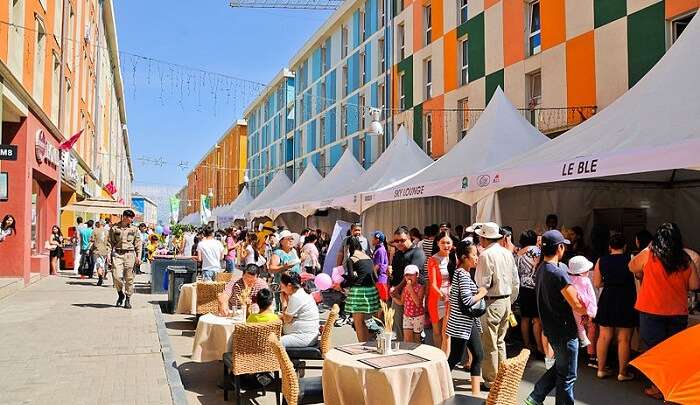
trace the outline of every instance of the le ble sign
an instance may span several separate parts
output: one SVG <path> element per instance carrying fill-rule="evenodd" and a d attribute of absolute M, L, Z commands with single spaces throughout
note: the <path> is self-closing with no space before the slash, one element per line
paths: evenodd
<path fill-rule="evenodd" d="M 565 177 L 575 175 L 582 175 L 596 173 L 598 166 L 598 159 L 593 159 L 589 160 L 584 160 L 582 161 L 565 163 L 562 168 L 562 176 Z"/>
<path fill-rule="evenodd" d="M 17 155 L 18 151 L 17 149 L 17 145 L 10 145 L 0 144 L 0 160 L 7 160 L 16 161 L 17 159 Z"/>

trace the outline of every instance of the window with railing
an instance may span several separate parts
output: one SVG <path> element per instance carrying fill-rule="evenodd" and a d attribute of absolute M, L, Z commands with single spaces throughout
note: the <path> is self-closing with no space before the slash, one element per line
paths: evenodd
<path fill-rule="evenodd" d="M 529 55 L 534 55 L 539 53 L 541 49 L 541 30 L 540 7 L 540 0 L 534 0 L 528 4 L 528 24 L 527 35 Z"/>
<path fill-rule="evenodd" d="M 405 25 L 406 24 L 402 23 L 398 25 L 398 31 L 397 36 L 399 55 L 399 61 L 402 61 L 405 57 Z"/>
<path fill-rule="evenodd" d="M 383 73 L 386 69 L 385 64 L 385 43 L 384 38 L 380 38 L 378 41 L 378 52 L 379 58 L 378 56 L 379 67 L 378 71 Z"/>
<path fill-rule="evenodd" d="M 693 12 L 686 15 L 679 17 L 675 19 L 671 22 L 672 29 L 671 30 L 671 38 L 673 44 L 680 36 L 688 25 L 693 17 L 697 12 Z"/>
<path fill-rule="evenodd" d="M 529 115 L 528 119 L 533 126 L 537 126 L 539 111 L 538 109 L 541 105 L 542 91 L 541 74 L 540 70 L 527 75 L 528 107 L 531 111 Z"/>
<path fill-rule="evenodd" d="M 424 115 L 423 131 L 424 143 L 424 149 L 427 155 L 431 156 L 432 152 L 432 124 L 433 122 L 431 113 L 429 113 Z"/>
<path fill-rule="evenodd" d="M 341 57 L 343 58 L 347 57 L 349 49 L 349 34 L 348 27 L 344 25 L 341 28 Z"/>
<path fill-rule="evenodd" d="M 425 90 L 424 99 L 427 100 L 431 99 L 432 95 L 432 60 L 427 58 L 424 62 L 424 88 Z"/>
<path fill-rule="evenodd" d="M 468 98 L 464 98 L 459 100 L 458 99 L 459 119 L 459 131 L 458 140 L 462 140 L 466 136 L 469 129 L 469 119 L 468 102 Z"/>
<path fill-rule="evenodd" d="M 459 25 L 466 23 L 468 19 L 468 0 L 457 0 L 457 2 L 459 13 Z"/>
<path fill-rule="evenodd" d="M 400 95 L 399 106 L 401 111 L 405 111 L 405 101 L 406 97 L 405 88 L 405 73 L 401 72 L 399 76 L 399 91 Z"/>
<path fill-rule="evenodd" d="M 367 79 L 367 75 L 365 61 L 365 53 L 364 51 L 359 54 L 359 59 L 360 81 L 360 85 L 364 85 L 366 83 Z"/>
<path fill-rule="evenodd" d="M 361 3 L 359 10 L 359 31 L 360 43 L 364 42 L 366 38 L 365 21 L 365 14 L 364 7 L 365 7 L 364 3 Z"/>
<path fill-rule="evenodd" d="M 365 116 L 366 104 L 365 95 L 361 93 L 358 96 L 358 110 L 357 115 L 358 121 L 358 125 L 357 127 L 361 132 L 364 131 L 365 126 L 364 121 L 365 123 Z"/>
<path fill-rule="evenodd" d="M 378 24 L 378 28 L 382 29 L 385 25 L 385 8 L 384 1 L 386 0 L 377 0 L 377 6 Z"/>
<path fill-rule="evenodd" d="M 345 137 L 348 135 L 348 115 L 347 104 L 342 104 L 341 107 L 341 126 L 342 136 Z"/>
<path fill-rule="evenodd" d="M 348 95 L 349 89 L 349 84 L 348 79 L 349 81 L 348 72 L 348 67 L 346 63 L 342 68 L 342 81 L 343 95 L 344 97 Z"/>
<path fill-rule="evenodd" d="M 464 86 L 468 84 L 469 79 L 468 70 L 469 61 L 468 50 L 468 39 L 463 39 L 465 40 L 460 41 L 459 45 L 460 65 L 460 85 Z"/>

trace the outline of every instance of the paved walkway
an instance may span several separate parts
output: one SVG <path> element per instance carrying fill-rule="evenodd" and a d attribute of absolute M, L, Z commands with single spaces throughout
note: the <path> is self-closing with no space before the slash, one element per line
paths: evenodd
<path fill-rule="evenodd" d="M 153 308 L 150 295 L 135 294 L 131 310 L 114 307 L 116 295 L 110 281 L 104 287 L 95 287 L 95 280 L 83 280 L 67 275 L 51 276 L 0 301 L 0 404 L 171 404 L 172 400 L 163 365 Z M 146 281 L 145 276 L 138 276 L 137 281 Z M 137 283 L 138 291 L 147 287 Z"/>

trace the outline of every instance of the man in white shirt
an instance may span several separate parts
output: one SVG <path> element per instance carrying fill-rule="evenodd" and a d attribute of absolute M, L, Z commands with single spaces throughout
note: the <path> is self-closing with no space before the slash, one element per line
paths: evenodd
<path fill-rule="evenodd" d="M 80 252 L 81 248 L 81 244 L 80 229 L 85 228 L 87 225 L 83 222 L 83 218 L 79 216 L 76 219 L 76 232 L 75 239 L 76 237 L 76 242 L 74 250 L 74 263 L 73 270 L 74 274 L 78 275 L 78 270 L 80 266 L 81 254 Z"/>
<path fill-rule="evenodd" d="M 484 249 L 479 258 L 474 279 L 478 286 L 486 288 L 488 292 L 486 297 L 487 311 L 480 319 L 483 331 L 482 338 L 484 353 L 484 360 L 482 364 L 482 376 L 487 387 L 494 381 L 499 364 L 506 359 L 506 353 L 505 336 L 508 329 L 508 318 L 511 312 L 511 299 L 518 295 L 519 279 L 513 254 L 498 243 L 503 236 L 500 232 L 500 226 L 491 222 L 483 224 L 475 233 L 479 235 L 481 245 Z"/>
<path fill-rule="evenodd" d="M 204 239 L 200 241 L 197 247 L 197 260 L 202 263 L 202 272 L 204 281 L 212 281 L 215 277 L 217 273 L 221 271 L 221 262 L 224 258 L 226 251 L 222 243 L 213 237 L 214 232 L 210 226 L 206 226 L 203 231 Z"/>

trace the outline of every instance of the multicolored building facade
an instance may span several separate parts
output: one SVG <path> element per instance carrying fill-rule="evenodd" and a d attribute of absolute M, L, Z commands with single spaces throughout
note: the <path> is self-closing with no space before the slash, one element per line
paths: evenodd
<path fill-rule="evenodd" d="M 346 148 L 351 148 L 356 158 L 367 168 L 371 165 L 389 142 L 399 125 L 405 125 L 416 141 L 433 158 L 439 158 L 467 134 L 497 87 L 501 87 L 513 105 L 542 132 L 553 137 L 580 123 L 607 106 L 631 87 L 657 62 L 680 34 L 700 6 L 699 0 L 391 0 L 348 0 L 338 9 L 289 62 L 289 68 L 293 73 L 294 105 L 286 104 L 286 126 L 278 131 L 274 125 L 270 137 L 281 142 L 276 153 L 270 142 L 251 137 L 249 156 L 253 194 L 259 193 L 277 170 L 284 168 L 293 181 L 308 163 L 313 163 L 322 174 L 329 172 Z M 261 97 L 248 107 L 245 119 L 257 123 L 270 98 Z M 373 108 L 378 109 L 385 128 L 385 136 L 370 135 L 367 130 Z M 279 74 L 268 88 L 282 85 Z M 288 84 L 292 81 L 285 70 L 284 82 Z M 276 158 L 266 158 L 267 147 Z"/>

